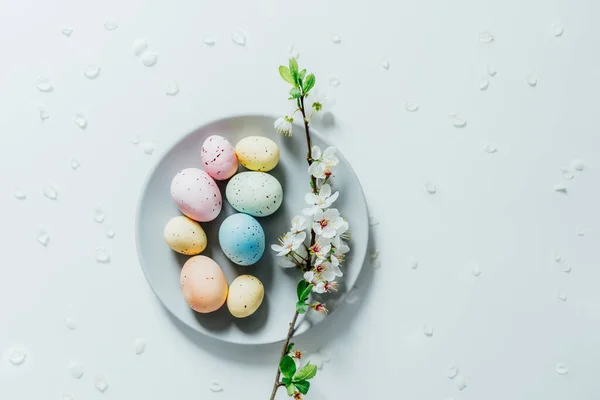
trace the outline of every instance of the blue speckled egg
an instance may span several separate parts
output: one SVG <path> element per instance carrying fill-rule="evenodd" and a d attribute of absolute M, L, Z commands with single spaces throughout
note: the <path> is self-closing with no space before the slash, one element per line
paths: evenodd
<path fill-rule="evenodd" d="M 225 255 L 233 262 L 239 265 L 251 265 L 257 262 L 263 254 L 265 247 L 265 237 L 263 229 L 257 220 L 251 216 L 246 214 L 237 213 L 226 218 L 222 223 L 219 229 L 219 239 L 220 245 Z"/>

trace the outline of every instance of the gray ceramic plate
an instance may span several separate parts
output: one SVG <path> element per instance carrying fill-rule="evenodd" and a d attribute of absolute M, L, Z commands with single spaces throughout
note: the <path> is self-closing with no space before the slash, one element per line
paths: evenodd
<path fill-rule="evenodd" d="M 139 259 L 147 281 L 164 306 L 179 320 L 196 331 L 229 342 L 243 344 L 264 344 L 284 340 L 295 307 L 296 286 L 302 274 L 296 269 L 284 269 L 278 266 L 278 259 L 270 249 L 270 244 L 276 243 L 279 236 L 288 230 L 291 218 L 304 208 L 304 194 L 309 191 L 305 140 L 302 127 L 295 127 L 295 134 L 292 138 L 279 136 L 273 128 L 274 119 L 266 116 L 240 116 L 214 121 L 186 135 L 164 154 L 152 171 L 142 189 L 136 216 L 136 242 Z M 205 138 L 214 134 L 225 136 L 234 146 L 242 138 L 251 135 L 266 136 L 275 141 L 280 149 L 280 163 L 270 173 L 280 181 L 284 190 L 284 200 L 279 210 L 269 217 L 258 218 L 266 234 L 266 251 L 258 263 L 247 267 L 235 265 L 224 256 L 218 242 L 218 228 L 224 219 L 235 212 L 225 199 L 225 182 L 218 183 L 223 195 L 223 208 L 217 220 L 201 224 L 208 237 L 208 247 L 202 254 L 214 259 L 222 269 L 229 283 L 240 274 L 252 274 L 264 282 L 265 298 L 261 307 L 254 315 L 244 319 L 236 319 L 229 314 L 226 305 L 212 314 L 197 314 L 189 308 L 182 297 L 179 280 L 181 267 L 189 257 L 174 253 L 163 240 L 163 229 L 169 219 L 180 214 L 170 195 L 170 182 L 179 170 L 189 167 L 201 167 L 200 150 Z M 338 152 L 340 163 L 333 183 L 340 196 L 335 204 L 340 211 L 349 221 L 352 234 L 350 242 L 351 251 L 343 267 L 344 276 L 340 280 L 340 288 L 337 294 L 322 299 L 331 308 L 355 283 L 365 258 L 368 238 L 368 213 L 362 188 L 348 161 Z M 321 320 L 322 316 L 310 311 L 298 320 L 297 334 L 302 333 Z M 323 149 L 329 145 L 317 132 L 311 130 L 312 141 Z M 240 165 L 239 172 L 245 169 Z"/>

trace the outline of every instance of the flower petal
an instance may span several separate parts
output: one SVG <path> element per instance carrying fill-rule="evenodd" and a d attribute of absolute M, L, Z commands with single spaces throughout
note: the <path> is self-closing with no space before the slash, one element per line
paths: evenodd
<path fill-rule="evenodd" d="M 331 146 L 330 145 L 323 153 L 323 158 L 329 158 L 335 154 L 337 150 L 335 147 Z"/>
<path fill-rule="evenodd" d="M 325 184 L 320 188 L 319 193 L 319 195 L 323 197 L 329 197 L 331 194 L 331 187 L 329 184 Z"/>
<path fill-rule="evenodd" d="M 321 149 L 317 146 L 316 145 L 312 147 L 311 152 L 311 157 L 315 160 L 317 160 L 321 158 L 322 154 Z"/>

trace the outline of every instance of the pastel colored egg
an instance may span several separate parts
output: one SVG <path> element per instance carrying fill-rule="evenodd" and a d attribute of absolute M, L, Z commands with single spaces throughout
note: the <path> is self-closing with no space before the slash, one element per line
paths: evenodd
<path fill-rule="evenodd" d="M 233 145 L 225 138 L 217 135 L 214 135 L 207 138 L 204 142 L 201 149 L 201 157 L 204 169 L 211 177 L 217 180 L 224 180 L 229 178 L 235 174 L 238 168 L 238 162 Z"/>
<path fill-rule="evenodd" d="M 260 259 L 263 254 L 265 247 L 265 237 L 263 229 L 257 220 L 248 214 L 237 213 L 226 218 L 222 223 L 219 229 L 219 239 L 220 245 L 224 253 L 230 260 L 236 264 L 245 266 L 254 264 Z"/>
<path fill-rule="evenodd" d="M 281 206 L 283 197 L 283 190 L 281 185 L 276 178 L 267 173 L 261 172 L 243 172 L 234 176 L 228 183 L 226 189 L 226 198 L 233 208 L 240 212 L 249 214 L 256 217 L 261 217 L 271 215 Z"/>
<path fill-rule="evenodd" d="M 241 275 L 232 282 L 229 288 L 229 293 L 227 299 L 227 306 L 231 314 L 237 318 L 244 318 L 253 314 L 260 306 L 264 298 L 264 286 L 256 277 L 249 275 Z"/>
<path fill-rule="evenodd" d="M 209 313 L 217 310 L 225 303 L 228 292 L 228 287 L 226 279 L 221 269 L 215 261 L 208 257 L 199 255 L 192 257 L 186 262 L 182 268 L 180 276 L 181 289 L 186 303 L 195 311 L 201 313 Z"/>
<path fill-rule="evenodd" d="M 207 222 L 216 218 L 220 212 L 222 207 L 222 199 L 220 191 L 213 179 L 205 172 L 197 168 L 188 168 L 179 172 L 173 179 L 171 185 L 171 195 L 176 205 L 183 214 L 194 220 L 202 222 Z"/>
<path fill-rule="evenodd" d="M 239 141 L 236 146 L 235 150 L 238 160 L 249 170 L 266 172 L 272 170 L 278 164 L 279 158 L 279 150 L 277 144 L 269 138 L 258 136 L 249 136 Z"/>
<path fill-rule="evenodd" d="M 178 216 L 169 220 L 164 229 L 164 238 L 172 250 L 185 255 L 196 255 L 201 253 L 207 246 L 207 236 L 199 223 L 185 216 Z"/>

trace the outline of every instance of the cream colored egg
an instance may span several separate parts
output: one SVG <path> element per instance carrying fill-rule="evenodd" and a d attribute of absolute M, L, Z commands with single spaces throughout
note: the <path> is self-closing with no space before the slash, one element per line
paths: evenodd
<path fill-rule="evenodd" d="M 264 297 L 264 286 L 256 277 L 249 275 L 241 275 L 234 280 L 229 287 L 229 293 L 227 299 L 227 306 L 231 314 L 237 318 L 244 318 L 253 314 L 261 305 Z"/>
<path fill-rule="evenodd" d="M 272 170 L 278 164 L 279 158 L 279 150 L 277 144 L 272 140 L 268 138 L 259 136 L 249 136 L 239 141 L 235 147 L 235 151 L 238 159 L 242 164 L 245 167 L 250 170 L 266 172 Z"/>
<path fill-rule="evenodd" d="M 201 253 L 207 246 L 207 237 L 200 224 L 184 216 L 177 216 L 168 221 L 164 229 L 164 238 L 172 250 L 185 255 L 196 255 Z"/>

